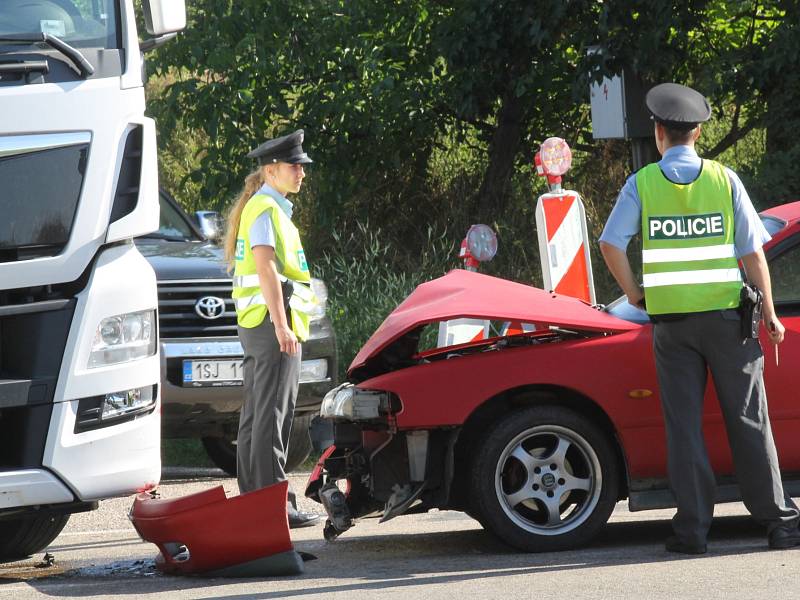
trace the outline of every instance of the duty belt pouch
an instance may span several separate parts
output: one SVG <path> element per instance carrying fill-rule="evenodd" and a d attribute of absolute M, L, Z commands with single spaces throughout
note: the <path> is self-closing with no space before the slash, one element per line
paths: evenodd
<path fill-rule="evenodd" d="M 740 303 L 739 310 L 741 317 L 742 338 L 747 339 L 752 338 L 757 340 L 759 333 L 759 327 L 762 316 L 762 307 L 763 297 L 762 293 L 757 287 L 750 284 L 744 284 L 740 293 Z"/>
<path fill-rule="evenodd" d="M 288 281 L 281 282 L 283 299 L 285 313 L 291 326 L 290 307 L 290 301 L 293 294 L 294 283 L 290 280 L 286 280 Z"/>

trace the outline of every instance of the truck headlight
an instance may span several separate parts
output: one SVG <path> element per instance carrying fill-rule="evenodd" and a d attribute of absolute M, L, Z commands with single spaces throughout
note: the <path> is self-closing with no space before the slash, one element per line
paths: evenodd
<path fill-rule="evenodd" d="M 354 421 L 360 421 L 377 419 L 389 412 L 390 405 L 388 392 L 359 389 L 351 384 L 344 384 L 327 393 L 323 400 L 319 415 L 324 418 L 336 418 Z"/>
<path fill-rule="evenodd" d="M 118 315 L 104 319 L 99 324 L 95 335 L 88 363 L 89 368 L 99 367 L 126 362 L 154 355 L 156 351 L 156 326 L 155 310 L 150 310 Z"/>
<path fill-rule="evenodd" d="M 80 399 L 79 403 L 74 432 L 78 433 L 116 424 L 133 419 L 143 414 L 152 412 L 155 407 L 157 396 L 157 385 L 151 385 L 144 387 L 109 393 L 102 396 L 98 396 Z"/>

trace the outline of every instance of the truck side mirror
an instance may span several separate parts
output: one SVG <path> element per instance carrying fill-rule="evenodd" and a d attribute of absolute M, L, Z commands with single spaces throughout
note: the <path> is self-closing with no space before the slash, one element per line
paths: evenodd
<path fill-rule="evenodd" d="M 158 36 L 179 31 L 186 27 L 186 13 L 185 0 L 144 0 L 143 6 L 146 28 L 149 34 L 154 36 Z"/>
<path fill-rule="evenodd" d="M 224 237 L 225 225 L 223 217 L 217 211 L 195 211 L 195 218 L 203 235 L 209 240 L 213 242 L 218 242 Z"/>

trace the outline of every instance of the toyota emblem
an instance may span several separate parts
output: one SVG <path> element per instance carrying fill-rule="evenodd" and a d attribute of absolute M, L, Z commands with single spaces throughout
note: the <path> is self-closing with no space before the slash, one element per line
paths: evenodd
<path fill-rule="evenodd" d="M 221 298 L 213 296 L 206 296 L 199 299 L 195 304 L 195 312 L 202 318 L 210 320 L 220 318 L 225 313 L 225 301 Z"/>

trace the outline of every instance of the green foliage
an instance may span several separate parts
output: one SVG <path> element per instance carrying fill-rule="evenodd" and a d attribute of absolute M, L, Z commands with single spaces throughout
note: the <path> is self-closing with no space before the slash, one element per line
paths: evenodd
<path fill-rule="evenodd" d="M 797 41 L 800 30 L 800 4 L 794 1 L 710 0 L 704 1 L 690 0 L 674 3 L 663 3 L 652 0 L 636 0 L 631 2 L 604 2 L 599 17 L 599 43 L 604 51 L 592 61 L 608 74 L 626 65 L 647 85 L 672 80 L 695 86 L 709 98 L 717 123 L 726 123 L 727 130 L 715 136 L 716 144 L 703 147 L 708 158 L 722 157 L 726 151 L 746 139 L 749 133 L 760 129 L 766 131 L 766 153 L 747 163 L 754 170 L 754 182 L 759 189 L 763 186 L 760 169 L 769 171 L 777 165 L 788 166 L 787 157 L 795 156 L 796 139 L 800 131 L 800 52 Z M 793 171 L 780 171 L 784 176 L 768 185 L 774 194 L 768 205 L 779 203 L 800 193 Z M 745 143 L 751 149 L 753 137 Z"/>
<path fill-rule="evenodd" d="M 329 165 L 320 186 L 326 198 L 318 219 L 328 227 L 336 224 L 337 214 L 346 209 L 355 190 L 385 184 L 387 174 L 400 170 L 418 156 L 424 166 L 429 148 L 419 142 L 423 133 L 437 126 L 429 115 L 429 92 L 437 75 L 425 53 L 428 13 L 416 2 L 397 2 L 390 12 L 383 1 L 266 2 L 262 0 L 208 1 L 191 3 L 190 24 L 180 43 L 166 46 L 158 52 L 154 64 L 156 75 L 179 74 L 159 103 L 158 110 L 205 132 L 210 144 L 199 158 L 197 175 L 203 180 L 203 194 L 209 205 L 219 206 L 241 183 L 250 166 L 245 153 L 262 140 L 301 126 L 309 131 L 306 143 L 311 154 L 323 165 Z"/>
<path fill-rule="evenodd" d="M 189 3 L 189 26 L 179 39 L 150 55 L 149 108 L 158 121 L 162 179 L 188 208 L 226 208 L 253 166 L 245 154 L 264 139 L 301 127 L 306 129 L 305 147 L 314 160 L 297 201 L 296 215 L 312 265 L 319 266 L 329 286 L 344 363 L 415 284 L 455 266 L 454 250 L 471 223 L 486 222 L 497 230 L 500 247 L 497 258 L 482 269 L 487 273 L 541 285 L 534 215 L 536 198 L 547 186 L 530 171 L 538 143 L 556 134 L 573 146 L 574 164 L 564 186 L 582 193 L 587 212 L 598 301 L 610 301 L 618 292 L 595 245 L 620 187 L 630 173 L 630 146 L 624 141 L 594 141 L 590 132 L 589 79 L 625 71 L 646 86 L 669 79 L 695 86 L 709 97 L 714 113 L 698 145 L 704 156 L 721 160 L 739 172 L 759 209 L 800 196 L 800 144 L 800 4 L 793 0 L 683 0 L 667 3 L 656 0 L 563 0 L 443 3 L 426 0 L 200 0 Z"/>
<path fill-rule="evenodd" d="M 185 466 L 209 468 L 214 467 L 203 447 L 199 439 L 167 439 L 165 438 L 161 440 L 161 448 L 162 464 L 165 466 Z"/>
<path fill-rule="evenodd" d="M 190 214 L 197 210 L 205 209 L 211 204 L 204 199 L 202 192 L 202 179 L 196 176 L 196 167 L 208 144 L 208 139 L 203 130 L 190 128 L 183 119 L 174 119 L 159 101 L 164 96 L 166 87 L 176 79 L 172 76 L 151 78 L 146 86 L 149 114 L 159 123 L 162 134 L 158 136 L 159 156 L 159 185 L 170 192 Z M 171 122 L 171 128 L 165 125 Z"/>
<path fill-rule="evenodd" d="M 336 244 L 336 252 L 324 255 L 313 264 L 315 275 L 326 281 L 328 289 L 328 312 L 336 332 L 341 377 L 360 348 L 395 307 L 420 283 L 441 276 L 458 265 L 455 244 L 445 236 L 437 233 L 430 227 L 425 231 L 426 241 L 421 252 L 416 249 L 387 243 L 383 230 L 368 223 L 357 222 L 355 232 L 342 236 L 334 232 L 332 236 Z"/>

